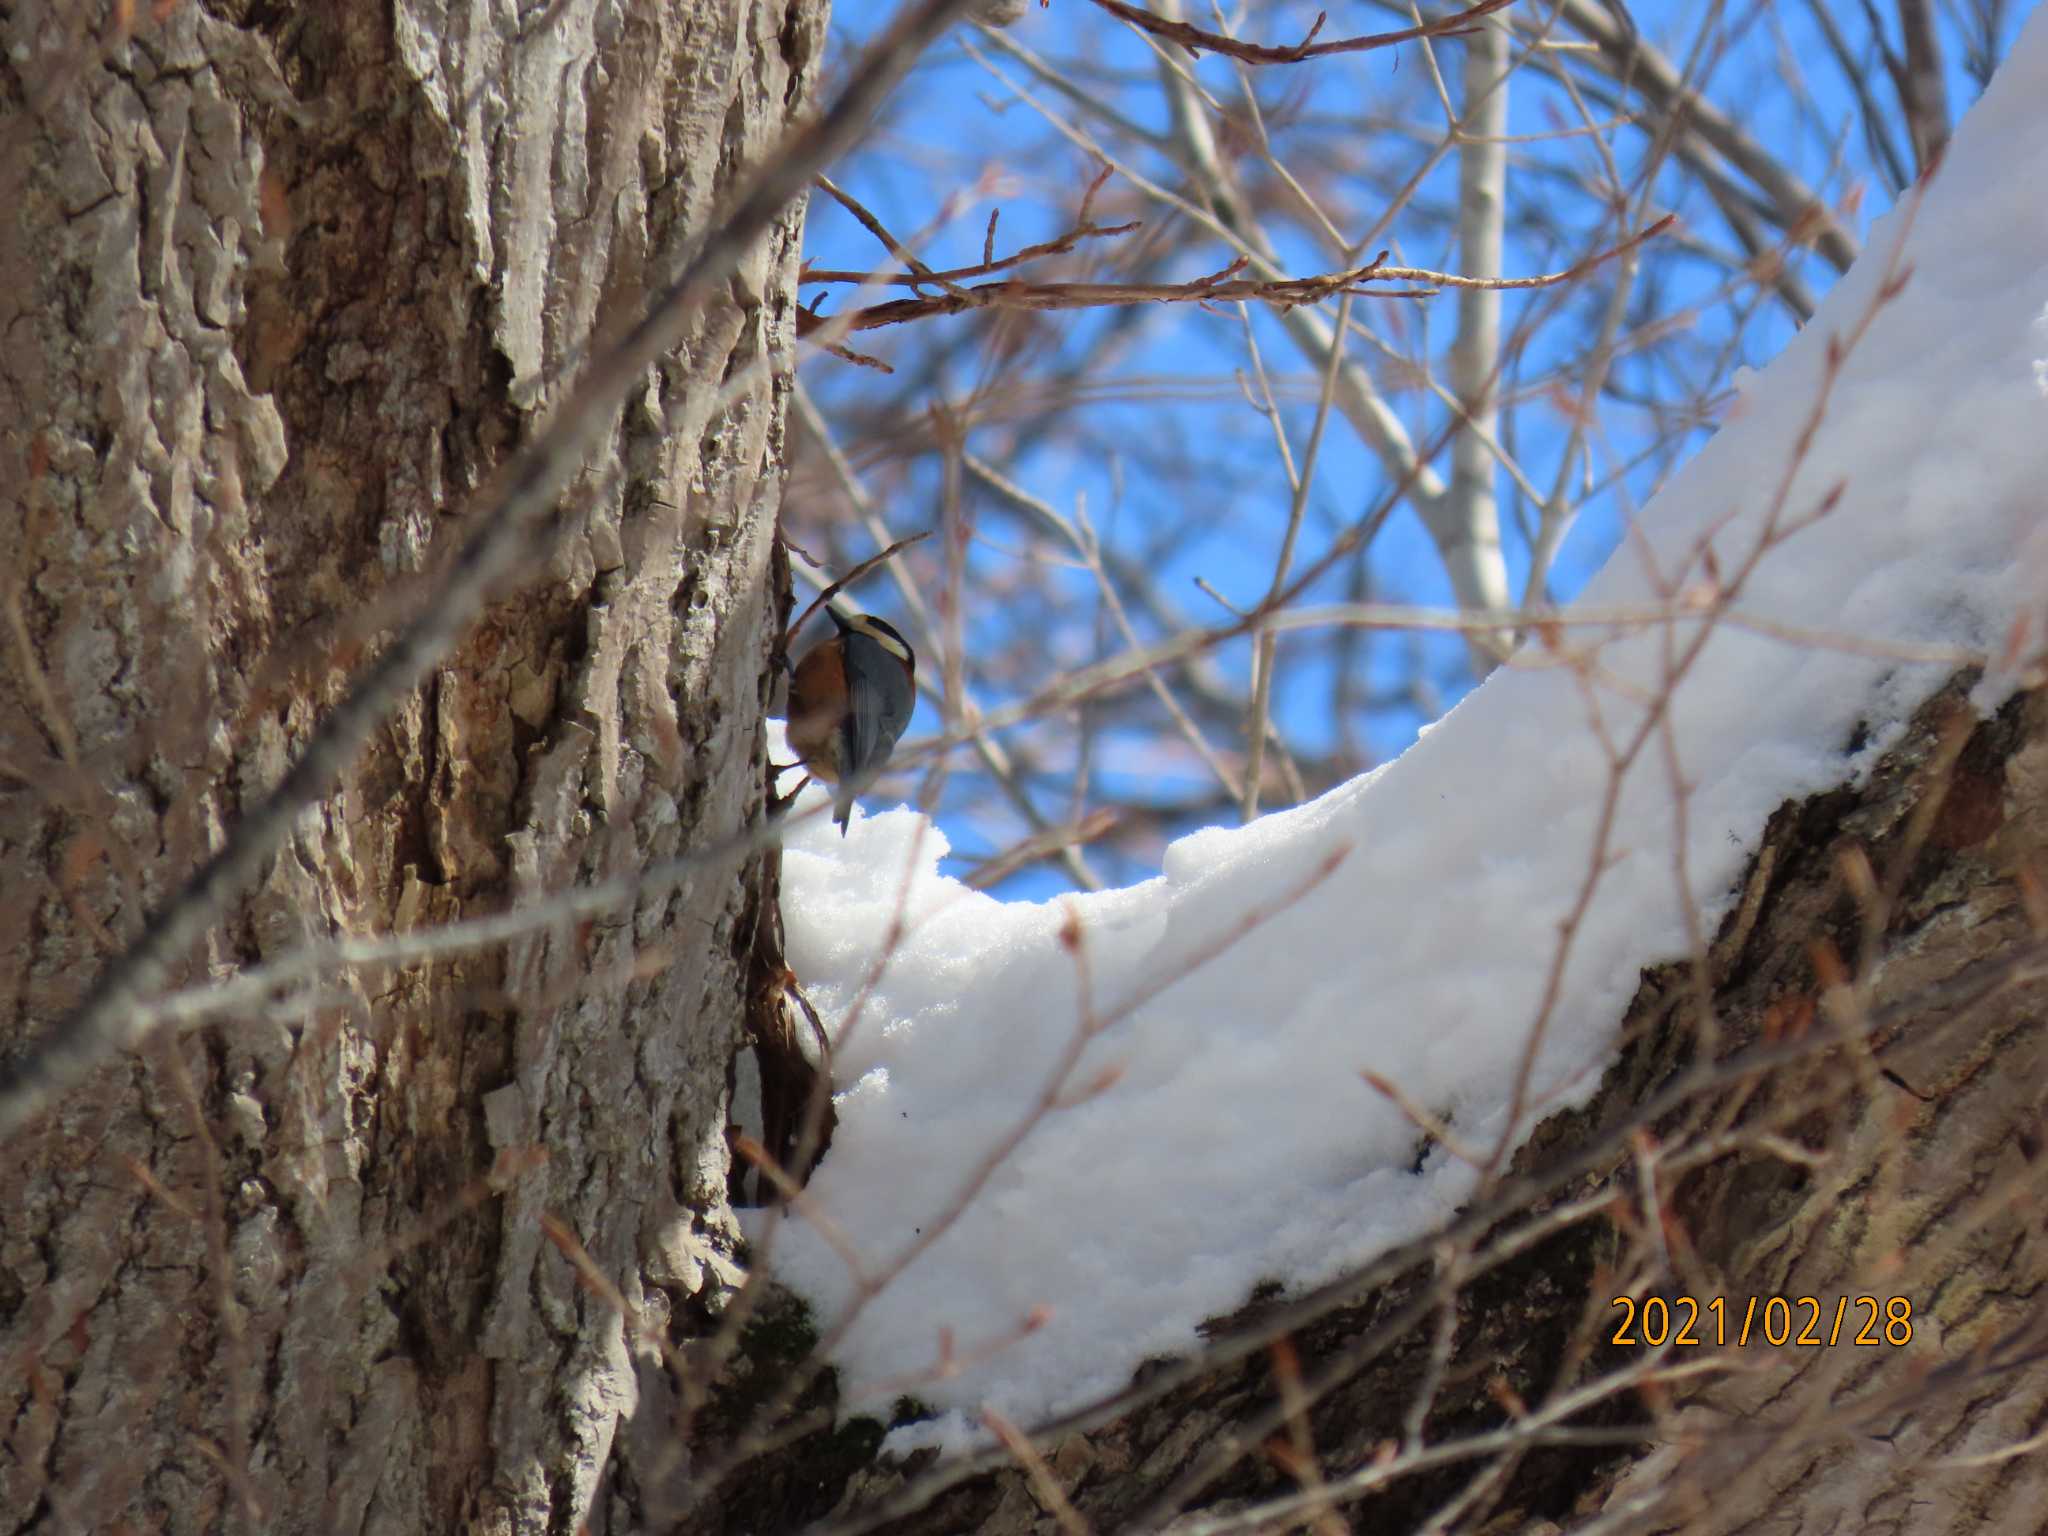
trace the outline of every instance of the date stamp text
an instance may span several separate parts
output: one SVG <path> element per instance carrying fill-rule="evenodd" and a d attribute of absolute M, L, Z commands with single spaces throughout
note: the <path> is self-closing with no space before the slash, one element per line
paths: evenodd
<path fill-rule="evenodd" d="M 1733 1299 L 1719 1296 L 1703 1301 L 1682 1296 L 1615 1297 L 1610 1305 L 1621 1312 L 1609 1342 L 1623 1346 L 1746 1346 L 1756 1339 L 1773 1346 L 1857 1346 L 1902 1348 L 1913 1340 L 1911 1300 L 1903 1296 L 1843 1295 L 1830 1302 L 1820 1297 L 1755 1296 Z"/>

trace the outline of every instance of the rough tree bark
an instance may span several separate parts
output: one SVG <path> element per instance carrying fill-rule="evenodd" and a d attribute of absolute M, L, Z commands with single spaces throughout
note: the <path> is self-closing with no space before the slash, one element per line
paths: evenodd
<path fill-rule="evenodd" d="M 23 0 L 2 14 L 0 485 L 0 1059 L 49 1025 L 283 767 L 388 625 L 425 601 L 466 499 L 544 412 L 599 327 L 627 312 L 810 96 L 826 20 L 823 0 L 570 1 L 544 6 L 179 3 L 80 7 Z M 730 1276 L 724 1109 L 764 871 L 741 858 L 624 915 L 490 953 L 337 984 L 318 1009 L 233 1019 L 112 1064 L 11 1144 L 0 1166 L 0 1530 L 562 1531 L 633 1526 L 668 1458 L 658 1440 L 619 1434 L 641 1391 L 616 1307 L 584 1291 L 538 1218 L 556 1214 L 644 1316 L 678 1322 Z M 319 806 L 181 978 L 197 983 L 315 936 L 416 930 L 730 838 L 760 812 L 767 658 L 787 584 L 774 545 L 801 211 L 789 211 L 628 402 L 564 503 L 564 529 L 544 570 L 495 605 Z"/>
<path fill-rule="evenodd" d="M 1700 969 L 1685 961 L 1646 972 L 1625 1027 L 1625 1046 L 1590 1106 L 1549 1119 L 1515 1162 L 1535 1183 L 1463 1234 L 1469 1252 L 1498 1241 L 1506 1258 L 1456 1287 L 1451 1354 L 1433 1366 L 1444 1289 L 1428 1242 L 1317 1298 L 1266 1301 L 1215 1327 L 1220 1341 L 1252 1340 L 1236 1364 L 1201 1371 L 1107 1419 L 1047 1435 L 1035 1475 L 999 1451 L 975 1465 L 880 1459 L 846 1472 L 848 1434 L 820 1435 L 760 1467 L 689 1530 L 1032 1534 L 1170 1528 L 1176 1510 L 1222 1517 L 1305 1489 L 1287 1447 L 1308 1443 L 1319 1475 L 1333 1479 L 1401 1446 L 1423 1392 L 1429 1446 L 1512 1427 L 1511 1415 L 1638 1363 L 1642 1346 L 1616 1347 L 1617 1293 L 1725 1301 L 1726 1352 L 1713 1348 L 1710 1314 L 1677 1364 L 1717 1358 L 1736 1369 L 1600 1400 L 1567 1421 L 1578 1437 L 1535 1437 L 1505 1453 L 1436 1465 L 1339 1504 L 1345 1526 L 1315 1525 L 1312 1510 L 1238 1529 L 1674 1532 L 2037 1531 L 2048 1500 L 2048 1454 L 2017 1454 L 2048 1418 L 2047 1332 L 2037 1308 L 2048 1259 L 2041 1216 L 2044 1081 L 2048 1081 L 2048 906 L 2035 875 L 2048 842 L 2048 702 L 2029 694 L 1981 723 L 1963 705 L 1965 679 L 1932 702 L 1866 784 L 1782 807 Z M 1859 1346 L 1872 1314 L 1852 1309 L 1835 1345 L 1772 1341 L 1760 1313 L 1745 1349 L 1732 1343 L 1750 1297 L 1817 1298 L 1819 1339 L 1830 1335 L 1837 1296 L 1905 1299 L 1906 1324 Z M 1289 1338 L 1304 1382 L 1326 1388 L 1306 1416 L 1287 1418 L 1267 1338 Z M 1795 1336 L 1809 1325 L 1803 1307 L 1771 1325 Z M 1860 1004 L 1833 983 L 1862 974 Z"/>

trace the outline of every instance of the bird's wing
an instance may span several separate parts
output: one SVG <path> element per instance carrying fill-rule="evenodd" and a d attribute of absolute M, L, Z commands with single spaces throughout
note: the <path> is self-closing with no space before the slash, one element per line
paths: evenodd
<path fill-rule="evenodd" d="M 856 793 L 866 788 L 890 754 L 914 708 L 914 687 L 903 665 L 866 635 L 848 634 L 845 660 L 853 705 L 846 721 L 848 762 L 868 765 L 854 788 Z"/>

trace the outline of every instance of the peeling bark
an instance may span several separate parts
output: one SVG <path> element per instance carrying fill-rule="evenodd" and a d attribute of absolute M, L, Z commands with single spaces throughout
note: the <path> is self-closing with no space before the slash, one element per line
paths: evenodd
<path fill-rule="evenodd" d="M 404 1 L 395 7 L 142 6 L 131 38 L 82 30 L 64 6 L 17 4 L 0 21 L 10 231 L 1 234 L 0 601 L 0 1051 L 35 1037 L 267 787 L 392 622 L 433 597 L 433 572 L 473 493 L 546 411 L 601 329 L 634 308 L 811 93 L 824 7 L 720 1 L 668 8 L 578 1 L 516 13 Z M 724 1124 L 762 868 L 740 858 L 613 921 L 542 934 L 509 950 L 338 982 L 316 1008 L 229 1021 L 110 1065 L 7 1149 L 0 1191 L 0 1530 L 559 1531 L 632 1527 L 659 1444 L 617 1434 L 642 1379 L 616 1309 L 586 1291 L 538 1223 L 557 1216 L 642 1316 L 686 1330 L 732 1279 Z M 792 209 L 627 404 L 567 498 L 548 566 L 495 605 L 298 831 L 180 979 L 191 985 L 316 937 L 416 930 L 719 842 L 760 815 L 767 660 L 787 582 L 772 565 L 801 215 Z"/>

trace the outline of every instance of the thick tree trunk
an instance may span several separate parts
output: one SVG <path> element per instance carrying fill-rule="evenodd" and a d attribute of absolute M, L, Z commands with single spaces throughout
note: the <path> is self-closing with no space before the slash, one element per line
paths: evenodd
<path fill-rule="evenodd" d="M 1954 688 L 1933 703 L 1867 784 L 1782 808 L 1704 962 L 1646 972 L 1620 1055 L 1592 1105 L 1548 1120 L 1516 1161 L 1522 1185 L 1458 1226 L 1445 1248 L 1425 1243 L 1318 1297 L 1263 1303 L 1217 1330 L 1235 1365 L 1151 1370 L 1122 1412 L 1045 1437 L 1035 1470 L 1000 1451 L 976 1463 L 878 1462 L 846 1474 L 847 1434 L 814 1436 L 783 1465 L 758 1470 L 692 1529 L 1020 1533 L 1157 1529 L 1185 1510 L 1222 1520 L 1298 1495 L 1307 1507 L 1221 1529 L 1540 1532 L 2038 1532 L 2048 1500 L 2048 1453 L 2022 1454 L 2048 1417 L 2041 1160 L 2048 1061 L 2048 902 L 2037 874 L 2048 837 L 2048 705 L 2033 695 L 1976 724 Z M 1666 1362 L 1688 1374 L 1639 1385 L 1648 1296 L 1693 1334 Z M 1313 1488 L 1350 1474 L 1368 1485 L 1319 1506 Z M 1589 1400 L 1548 1424 L 1538 1416 L 1575 1390 Z M 1287 1410 L 1289 1377 L 1313 1408 Z"/>
<path fill-rule="evenodd" d="M 437 3 L 79 7 L 22 0 L 1 16 L 0 425 L 0 1052 L 37 1037 L 268 786 L 391 625 L 434 597 L 434 569 L 475 490 L 553 401 L 601 328 L 634 311 L 743 168 L 761 159 L 811 92 L 825 17 L 819 0 L 461 7 Z M 676 1320 L 730 1276 L 724 1111 L 764 870 L 740 857 L 630 911 L 473 956 L 337 979 L 314 1005 L 225 1021 L 112 1064 L 11 1144 L 0 1162 L 0 1530 L 527 1531 L 626 1528 L 676 1469 L 647 1403 L 648 1435 L 619 1434 L 641 1391 L 617 1306 L 587 1290 L 540 1220 L 555 1215 L 644 1318 Z M 785 581 L 774 548 L 801 215 L 791 210 L 625 405 L 570 493 L 547 568 L 494 606 L 280 850 L 259 887 L 183 971 L 196 984 L 321 936 L 415 931 L 729 839 L 760 813 L 766 665 Z"/>

